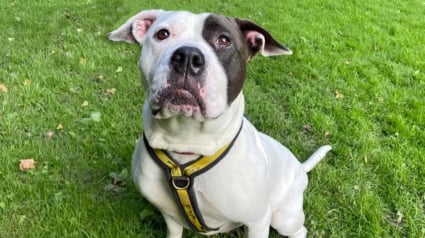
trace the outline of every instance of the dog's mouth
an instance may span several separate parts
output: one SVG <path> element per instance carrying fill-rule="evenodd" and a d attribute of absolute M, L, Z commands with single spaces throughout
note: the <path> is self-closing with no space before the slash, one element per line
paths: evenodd
<path fill-rule="evenodd" d="M 183 115 L 187 117 L 194 117 L 198 118 L 203 115 L 204 115 L 206 110 L 205 103 L 201 95 L 201 89 L 180 88 L 175 86 L 170 86 L 160 91 L 154 99 L 151 105 L 152 107 L 152 114 L 155 116 L 170 116 L 174 115 L 179 114 Z"/>

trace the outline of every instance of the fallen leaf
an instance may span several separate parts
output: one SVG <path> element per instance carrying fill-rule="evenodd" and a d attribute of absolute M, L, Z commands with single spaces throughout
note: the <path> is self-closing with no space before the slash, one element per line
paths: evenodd
<path fill-rule="evenodd" d="M 101 113 L 99 112 L 91 112 L 89 116 L 84 118 L 82 118 L 81 122 L 85 122 L 85 123 L 93 121 L 96 122 L 100 122 L 101 120 Z"/>
<path fill-rule="evenodd" d="M 397 217 L 393 217 L 387 216 L 387 218 L 389 222 L 392 226 L 399 227 L 402 225 L 403 225 L 404 221 L 403 222 L 404 218 L 404 216 L 400 211 L 396 211 L 398 212 L 394 215 Z"/>
<path fill-rule="evenodd" d="M 1 84 L 0 85 L 0 92 L 7 93 L 8 91 L 7 87 L 5 85 Z"/>
<path fill-rule="evenodd" d="M 76 139 L 78 135 L 76 135 L 78 134 L 72 131 L 69 131 L 68 133 L 71 137 L 75 139 L 75 137 Z"/>
<path fill-rule="evenodd" d="M 123 70 L 123 69 L 120 65 L 115 72 L 118 73 L 122 72 Z"/>
<path fill-rule="evenodd" d="M 121 176 L 121 175 L 116 174 L 115 172 L 112 172 L 108 175 L 110 176 L 112 180 L 111 179 L 111 184 L 118 186 L 125 187 L 123 186 L 127 186 L 126 185 L 124 181 Z"/>
<path fill-rule="evenodd" d="M 396 214 L 397 218 L 397 223 L 400 224 L 401 224 L 404 217 L 404 215 L 399 211 L 398 210 Z"/>
<path fill-rule="evenodd" d="M 96 122 L 100 122 L 101 120 L 101 113 L 99 112 L 92 112 L 90 115 L 90 119 Z"/>
<path fill-rule="evenodd" d="M 350 61 L 348 60 L 346 60 L 345 63 L 346 65 L 350 65 Z"/>
<path fill-rule="evenodd" d="M 303 126 L 303 129 L 307 132 L 312 132 L 313 131 L 313 127 L 314 126 L 307 124 Z"/>
<path fill-rule="evenodd" d="M 25 130 L 24 130 L 27 137 L 31 137 L 32 135 L 31 131 L 29 130 L 31 129 L 25 128 Z"/>
<path fill-rule="evenodd" d="M 80 93 L 81 89 L 80 87 L 76 86 L 74 87 L 70 87 L 69 90 L 71 93 L 75 93 L 76 94 Z"/>
<path fill-rule="evenodd" d="M 116 93 L 117 89 L 115 88 L 109 88 L 111 89 L 106 89 L 106 94 L 110 95 L 114 95 Z"/>
<path fill-rule="evenodd" d="M 36 163 L 34 159 L 23 159 L 25 160 L 20 160 L 19 167 L 20 170 L 23 171 L 30 170 L 35 168 L 35 165 Z"/>
<path fill-rule="evenodd" d="M 19 224 L 21 225 L 26 221 L 27 217 L 26 215 L 20 215 L 19 218 Z"/>
<path fill-rule="evenodd" d="M 86 99 L 82 104 L 82 105 L 80 106 L 85 107 L 89 105 L 89 103 Z"/>
<path fill-rule="evenodd" d="M 110 191 L 112 191 L 118 193 L 122 192 L 125 190 L 126 184 L 124 180 L 123 181 L 122 176 L 114 172 L 112 172 L 108 175 L 111 177 L 111 181 L 109 184 L 105 185 L 105 190 Z"/>
<path fill-rule="evenodd" d="M 344 96 L 342 93 L 337 90 L 335 93 L 335 99 L 342 99 Z"/>
<path fill-rule="evenodd" d="M 46 139 L 50 139 L 54 136 L 54 132 L 53 132 L 49 130 L 49 132 L 48 130 L 45 134 Z"/>
<path fill-rule="evenodd" d="M 63 125 L 59 123 L 56 128 L 56 130 L 62 130 L 63 129 Z"/>
<path fill-rule="evenodd" d="M 331 135 L 332 134 L 328 131 L 325 131 L 324 136 L 324 138 L 329 138 Z"/>

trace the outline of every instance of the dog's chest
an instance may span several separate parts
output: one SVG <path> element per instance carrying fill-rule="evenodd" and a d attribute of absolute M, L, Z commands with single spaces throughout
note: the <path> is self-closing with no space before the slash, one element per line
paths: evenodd
<path fill-rule="evenodd" d="M 153 159 L 149 157 L 142 166 L 143 168 L 152 168 L 144 170 L 135 177 L 139 186 L 139 188 L 144 197 L 148 200 L 163 213 L 177 221 L 181 224 L 188 226 L 184 213 L 181 208 L 182 204 L 179 204 L 178 198 L 170 185 L 171 181 L 167 177 L 162 168 L 158 168 L 156 163 L 155 165 L 148 161 Z M 192 184 L 191 189 L 191 199 L 196 199 L 196 209 L 200 210 L 200 215 L 205 222 L 206 225 L 213 228 L 218 228 L 220 232 L 228 231 L 236 227 L 237 225 L 230 221 L 228 216 L 221 211 L 226 209 L 222 206 L 225 204 L 225 196 L 223 196 L 221 202 L 209 195 L 213 193 L 228 193 L 228 191 L 219 191 L 228 185 L 220 181 L 210 182 L 208 181 L 214 181 L 214 171 L 212 170 L 195 177 L 191 181 Z"/>
<path fill-rule="evenodd" d="M 264 211 L 268 202 L 266 197 L 268 193 L 264 173 L 265 168 L 245 161 L 247 155 L 239 150 L 240 146 L 237 142 L 234 148 L 227 154 L 225 158 L 208 171 L 196 177 L 193 182 L 193 188 L 201 214 L 208 226 L 218 228 L 222 231 L 231 229 L 238 226 L 238 222 L 242 222 L 243 218 L 249 219 Z M 144 151 L 134 158 L 133 165 L 133 174 L 135 182 L 144 197 L 148 200 L 162 212 L 182 224 L 186 224 L 183 214 L 179 207 L 177 200 L 170 187 L 169 181 L 163 169 L 159 167 L 145 150 L 143 145 Z M 254 208 L 251 204 L 255 204 Z"/>

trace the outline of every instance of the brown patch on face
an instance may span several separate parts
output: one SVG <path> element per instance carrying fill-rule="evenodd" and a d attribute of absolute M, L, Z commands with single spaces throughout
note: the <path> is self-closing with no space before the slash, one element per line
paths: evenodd
<path fill-rule="evenodd" d="M 205 20 L 202 34 L 204 38 L 214 50 L 226 73 L 228 81 L 227 94 L 227 102 L 229 106 L 241 91 L 246 77 L 246 67 L 249 56 L 247 44 L 244 36 L 235 20 L 224 16 L 216 15 L 212 14 Z"/>

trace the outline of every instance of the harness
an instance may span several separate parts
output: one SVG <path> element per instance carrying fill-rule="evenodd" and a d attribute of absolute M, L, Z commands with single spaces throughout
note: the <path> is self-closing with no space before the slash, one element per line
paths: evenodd
<path fill-rule="evenodd" d="M 145 135 L 143 135 L 144 143 L 150 155 L 159 166 L 165 171 L 171 190 L 175 196 L 186 221 L 190 228 L 195 231 L 202 232 L 215 231 L 219 228 L 212 228 L 206 225 L 198 206 L 196 195 L 192 187 L 195 177 L 204 173 L 213 167 L 222 159 L 223 159 L 231 148 L 241 131 L 242 125 L 233 140 L 228 144 L 221 148 L 214 154 L 210 156 L 202 156 L 202 155 L 195 160 L 184 164 L 180 164 L 170 156 L 170 155 L 167 151 L 159 149 L 155 149 L 150 146 Z"/>

